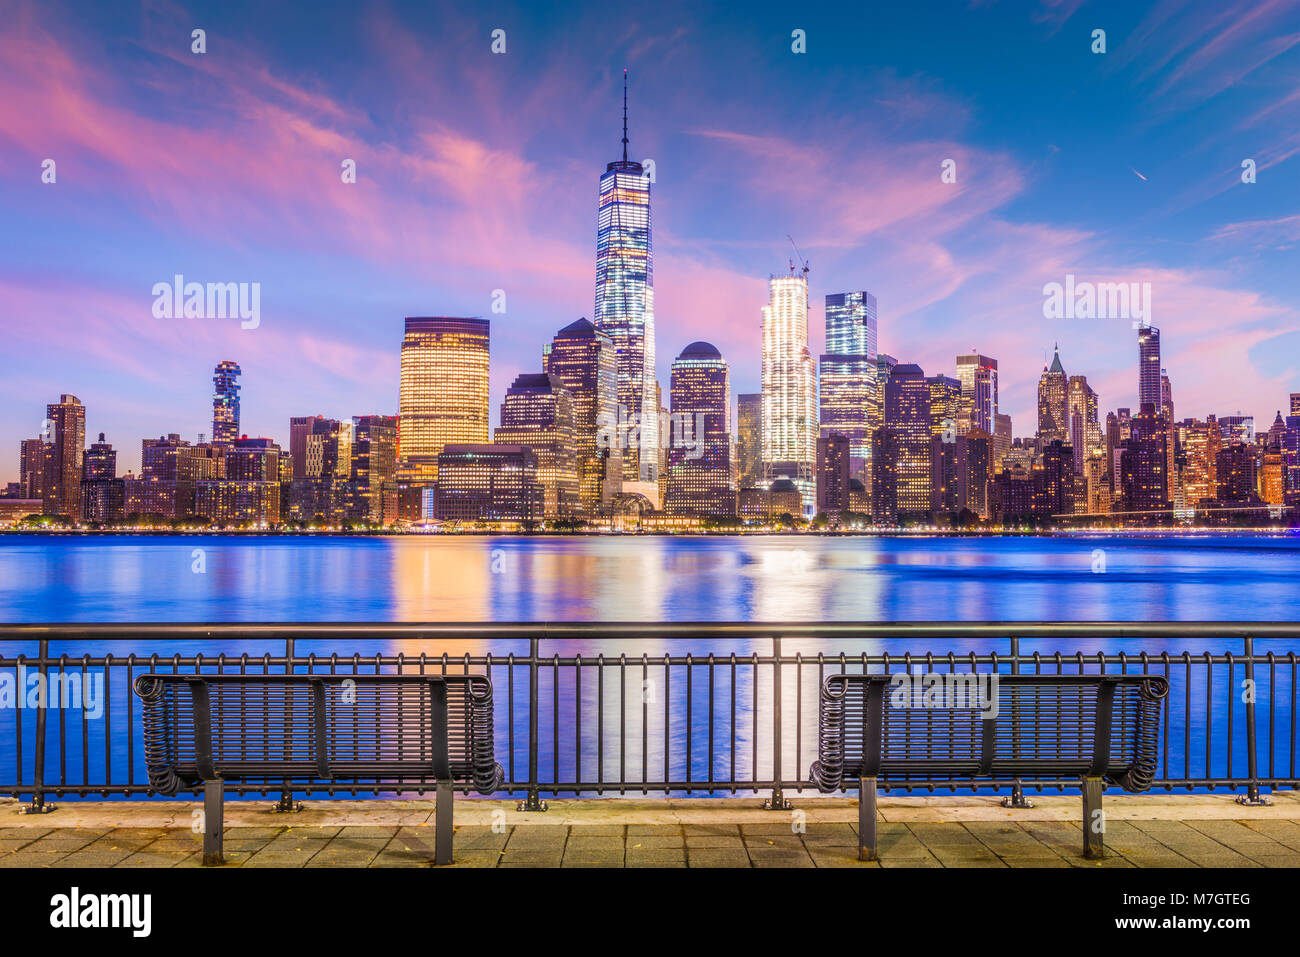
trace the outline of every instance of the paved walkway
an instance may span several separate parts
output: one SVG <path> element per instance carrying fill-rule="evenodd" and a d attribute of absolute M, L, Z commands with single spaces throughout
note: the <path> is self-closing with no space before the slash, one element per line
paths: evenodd
<path fill-rule="evenodd" d="M 843 799 L 797 799 L 794 812 L 762 811 L 753 800 L 607 800 L 555 801 L 546 813 L 522 814 L 509 802 L 468 799 L 456 802 L 455 867 L 1300 867 L 1300 797 L 1291 792 L 1275 795 L 1273 807 L 1245 808 L 1223 795 L 1107 797 L 1107 842 L 1110 857 L 1096 862 L 1083 859 L 1077 797 L 1034 798 L 1034 810 L 1007 810 L 990 798 L 886 798 L 881 801 L 880 863 L 857 861 L 856 802 Z M 370 802 L 317 800 L 300 814 L 274 814 L 266 802 L 228 802 L 225 853 L 229 867 L 427 867 L 433 852 L 432 801 Z M 197 804 L 176 802 L 67 803 L 48 815 L 19 815 L 15 801 L 0 801 L 0 867 L 200 867 L 201 837 L 188 828 Z"/>

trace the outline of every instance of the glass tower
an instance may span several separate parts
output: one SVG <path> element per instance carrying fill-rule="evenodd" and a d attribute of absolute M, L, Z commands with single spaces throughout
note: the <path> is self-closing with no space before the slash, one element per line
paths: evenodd
<path fill-rule="evenodd" d="M 672 365 L 670 395 L 673 429 L 679 433 L 668 449 L 665 491 L 665 509 L 674 514 L 735 515 L 736 495 L 732 479 L 729 368 L 719 351 L 710 343 L 698 341 L 688 345 Z"/>
<path fill-rule="evenodd" d="M 218 445 L 229 445 L 239 438 L 240 428 L 240 407 L 238 378 L 241 373 L 240 365 L 227 359 L 215 367 L 213 378 L 214 388 L 213 405 L 212 443 Z"/>
<path fill-rule="evenodd" d="M 1139 392 L 1138 407 L 1148 403 L 1158 410 L 1162 409 L 1161 353 L 1159 328 L 1142 324 L 1138 330 L 1139 360 Z"/>
<path fill-rule="evenodd" d="M 655 373 L 655 343 L 650 194 L 650 180 L 641 163 L 627 159 L 627 94 L 625 70 L 623 159 L 609 163 L 599 183 L 594 324 L 612 339 L 617 356 L 619 418 L 632 427 L 639 423 L 643 427 L 629 430 L 632 438 L 622 457 L 623 477 L 628 482 L 658 483 L 658 404 Z"/>
<path fill-rule="evenodd" d="M 849 440 L 850 476 L 866 483 L 871 449 L 869 411 L 876 400 L 877 376 L 877 305 L 875 297 L 867 291 L 827 294 L 825 301 L 825 328 L 826 352 L 820 357 L 820 437 L 840 434 Z"/>
<path fill-rule="evenodd" d="M 614 440 L 617 421 L 617 357 L 612 340 L 584 317 L 560 329 L 545 352 L 545 371 L 558 378 L 570 394 L 579 474 L 579 507 L 586 513 L 595 514 L 620 490 L 622 471 L 619 444 Z"/>

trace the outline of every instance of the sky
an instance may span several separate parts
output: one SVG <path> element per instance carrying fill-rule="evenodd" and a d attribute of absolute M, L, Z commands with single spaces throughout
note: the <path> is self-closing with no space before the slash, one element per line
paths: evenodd
<path fill-rule="evenodd" d="M 1127 318 L 1045 318 L 1044 285 L 1067 281 L 1149 283 L 1178 418 L 1245 411 L 1264 429 L 1300 385 L 1300 1 L 1089 3 L 1067 0 L 886 4 L 569 4 L 46 2 L 0 1 L 0 482 L 17 480 L 19 440 L 38 434 L 47 404 L 70 392 L 87 404 L 87 441 L 102 431 L 119 450 L 119 468 L 138 468 L 141 437 L 211 432 L 211 368 L 226 358 L 242 365 L 242 431 L 286 441 L 290 415 L 396 414 L 404 315 L 480 315 L 492 318 L 491 416 L 516 374 L 540 370 L 542 344 L 576 317 L 593 315 L 597 178 L 620 153 L 622 70 L 630 71 L 630 156 L 654 161 L 653 220 L 658 371 L 666 396 L 672 359 L 692 340 L 711 340 L 731 365 L 733 393 L 759 391 L 761 313 L 769 275 L 788 273 L 794 241 L 810 265 L 810 350 L 821 352 L 824 295 L 866 288 L 879 299 L 879 349 L 938 375 L 972 347 L 999 360 L 1002 404 L 1017 436 L 1034 434 L 1036 381 L 1057 342 L 1067 374 L 1087 374 L 1104 411 L 1137 406 L 1137 336 Z M 244 329 L 236 318 L 155 318 L 153 286 L 179 274 L 188 281 L 260 283 L 260 325 Z M 192 30 L 205 30 L 206 52 L 193 53 Z M 343 160 L 356 161 L 356 183 L 343 183 Z M 505 53 L 493 53 L 493 31 L 504 30 Z M 504 290 L 505 313 L 492 313 L 495 291 Z"/>

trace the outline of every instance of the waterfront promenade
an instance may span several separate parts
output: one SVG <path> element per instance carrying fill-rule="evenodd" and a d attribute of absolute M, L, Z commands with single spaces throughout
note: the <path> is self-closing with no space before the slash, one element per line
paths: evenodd
<path fill-rule="evenodd" d="M 615 799 L 556 800 L 545 813 L 520 813 L 512 801 L 465 799 L 456 801 L 455 867 L 712 867 L 881 867 L 1300 868 L 1300 793 L 1284 791 L 1271 795 L 1272 806 L 1242 807 L 1229 795 L 1107 795 L 1107 858 L 1095 862 L 1082 858 L 1078 796 L 1032 796 L 1034 809 L 1004 809 L 996 797 L 883 797 L 880 803 L 880 862 L 857 861 L 857 802 L 851 798 L 796 799 L 794 812 L 762 810 L 755 799 L 627 800 Z M 317 800 L 293 814 L 275 813 L 269 801 L 229 802 L 226 807 L 226 867 L 427 867 L 433 851 L 433 801 Z M 190 831 L 197 802 L 69 802 L 46 815 L 21 815 L 17 801 L 0 799 L 0 867 L 168 868 L 201 866 L 201 836 Z"/>

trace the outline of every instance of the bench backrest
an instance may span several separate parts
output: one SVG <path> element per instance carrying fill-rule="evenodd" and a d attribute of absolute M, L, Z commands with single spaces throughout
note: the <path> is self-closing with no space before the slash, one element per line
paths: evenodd
<path fill-rule="evenodd" d="M 812 766 L 812 777 L 822 791 L 841 790 L 846 780 L 869 776 L 924 780 L 1103 777 L 1131 792 L 1149 788 L 1157 761 L 1161 699 L 1168 693 L 1167 679 L 1152 675 L 934 675 L 937 680 L 924 680 L 922 675 L 842 674 L 827 677 L 821 692 L 819 724 L 819 760 Z"/>
<path fill-rule="evenodd" d="M 439 779 L 469 782 L 483 795 L 499 789 L 504 774 L 494 758 L 492 688 L 488 677 L 474 675 L 288 675 L 146 674 L 136 679 L 135 690 L 143 702 L 144 751 L 151 785 L 164 794 L 173 794 L 214 777 L 252 781 L 316 780 L 434 785 Z"/>

